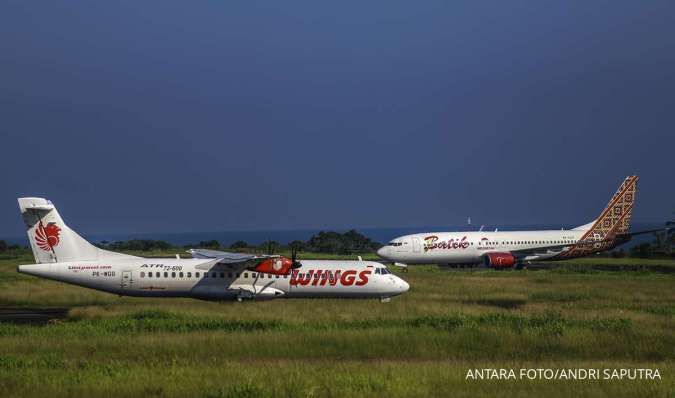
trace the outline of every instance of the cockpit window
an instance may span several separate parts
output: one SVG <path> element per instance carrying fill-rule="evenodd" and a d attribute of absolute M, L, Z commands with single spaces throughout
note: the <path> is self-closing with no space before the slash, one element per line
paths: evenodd
<path fill-rule="evenodd" d="M 392 246 L 396 247 L 397 246 L 401 246 L 402 244 L 402 242 L 390 242 L 385 246 Z"/>
<path fill-rule="evenodd" d="M 375 270 L 375 274 L 379 274 L 384 275 L 392 273 L 386 268 L 376 268 Z"/>

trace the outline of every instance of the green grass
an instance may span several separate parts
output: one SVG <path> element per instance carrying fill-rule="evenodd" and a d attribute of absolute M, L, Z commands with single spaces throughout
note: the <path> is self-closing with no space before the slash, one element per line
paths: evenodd
<path fill-rule="evenodd" d="M 411 292 L 384 304 L 374 300 L 278 300 L 265 302 L 217 303 L 185 299 L 151 299 L 125 298 L 18 274 L 15 265 L 33 262 L 30 257 L 0 259 L 0 306 L 69 307 L 68 317 L 45 325 L 0 324 L 0 390 L 3 396 L 167 396 L 171 397 L 346 396 L 475 396 L 479 395 L 632 396 L 672 396 L 675 386 L 673 359 L 675 355 L 675 274 L 640 270 L 586 272 L 572 267 L 547 271 L 447 271 L 431 266 L 412 267 L 400 275 L 411 283 Z M 467 370 L 477 368 L 659 368 L 662 381 L 465 381 Z"/>

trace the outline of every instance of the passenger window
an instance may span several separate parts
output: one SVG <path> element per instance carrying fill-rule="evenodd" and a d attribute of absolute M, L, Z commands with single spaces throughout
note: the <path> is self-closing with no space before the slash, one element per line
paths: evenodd
<path fill-rule="evenodd" d="M 174 272 L 173 271 L 171 275 L 173 279 L 174 278 L 176 277 L 176 273 Z"/>
<path fill-rule="evenodd" d="M 180 278 L 183 278 L 184 276 L 183 272 L 180 272 L 179 275 Z"/>
<path fill-rule="evenodd" d="M 236 273 L 236 277 L 239 278 L 241 274 L 240 273 Z"/>
<path fill-rule="evenodd" d="M 143 278 L 144 278 L 145 274 L 144 272 L 140 272 L 140 277 Z"/>
<path fill-rule="evenodd" d="M 160 272 L 156 272 L 156 275 L 155 275 L 158 279 L 160 276 Z"/>
<path fill-rule="evenodd" d="M 152 278 L 153 274 L 152 272 L 149 272 L 148 275 L 149 278 Z"/>
<path fill-rule="evenodd" d="M 232 278 L 233 277 L 233 273 L 229 272 L 231 273 L 228 273 L 228 278 Z"/>
<path fill-rule="evenodd" d="M 244 273 L 243 276 L 244 278 L 248 278 L 248 273 Z"/>
<path fill-rule="evenodd" d="M 187 272 L 187 277 L 190 278 L 191 278 L 191 272 Z"/>
<path fill-rule="evenodd" d="M 211 277 L 213 278 L 217 278 L 217 272 L 212 272 L 212 273 Z"/>
<path fill-rule="evenodd" d="M 225 273 L 224 272 L 220 272 L 220 278 L 224 278 L 225 277 Z"/>
<path fill-rule="evenodd" d="M 276 277 L 278 280 L 280 276 L 277 274 Z"/>
<path fill-rule="evenodd" d="M 195 275 L 196 278 L 199 278 L 200 277 L 200 273 L 198 272 L 196 272 Z"/>
<path fill-rule="evenodd" d="M 168 272 L 164 272 L 164 277 L 167 278 L 169 277 L 169 273 Z"/>
<path fill-rule="evenodd" d="M 273 278 L 272 274 L 268 274 L 268 278 L 271 279 Z"/>

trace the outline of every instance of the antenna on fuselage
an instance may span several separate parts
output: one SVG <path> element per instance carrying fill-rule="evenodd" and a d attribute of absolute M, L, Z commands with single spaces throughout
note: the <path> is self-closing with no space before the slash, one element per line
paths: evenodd
<path fill-rule="evenodd" d="M 479 232 L 482 232 L 484 227 L 484 225 L 481 225 L 479 229 Z"/>
<path fill-rule="evenodd" d="M 470 225 L 471 225 L 471 217 L 469 216 L 467 220 L 467 224 Z"/>

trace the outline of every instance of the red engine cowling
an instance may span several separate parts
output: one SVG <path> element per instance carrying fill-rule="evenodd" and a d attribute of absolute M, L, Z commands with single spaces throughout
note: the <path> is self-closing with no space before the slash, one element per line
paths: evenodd
<path fill-rule="evenodd" d="M 265 259 L 254 267 L 250 268 L 253 271 L 272 274 L 281 275 L 289 275 L 293 264 L 292 260 L 282 256 L 278 257 L 273 257 Z"/>
<path fill-rule="evenodd" d="M 505 252 L 507 253 L 486 253 L 484 259 L 486 266 L 496 268 L 506 268 L 513 267 L 516 263 L 516 258 L 511 253 Z"/>

